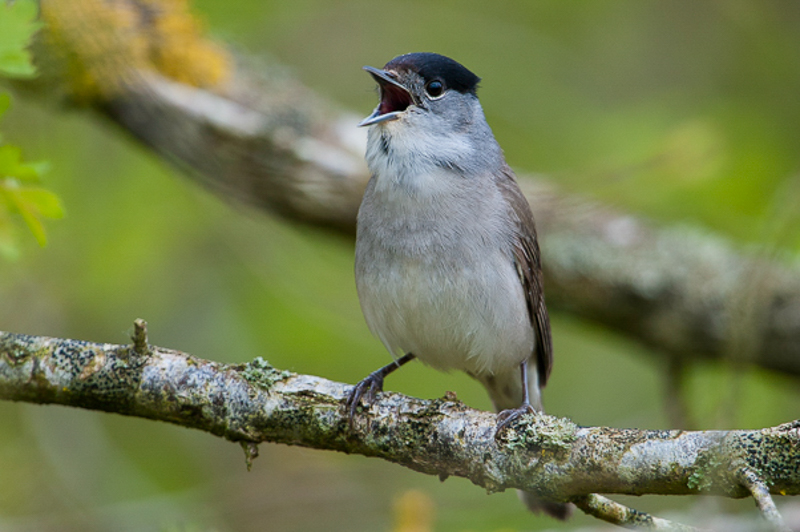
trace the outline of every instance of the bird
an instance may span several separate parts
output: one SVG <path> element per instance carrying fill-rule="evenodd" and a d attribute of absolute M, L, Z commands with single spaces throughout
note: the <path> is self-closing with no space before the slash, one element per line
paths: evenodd
<path fill-rule="evenodd" d="M 455 60 L 432 52 L 401 54 L 381 68 L 363 67 L 377 83 L 380 100 L 374 111 L 358 125 L 368 128 L 365 158 L 371 174 L 357 216 L 355 278 L 359 301 L 368 327 L 394 357 L 394 361 L 370 374 L 352 389 L 345 403 L 352 427 L 360 403 L 372 403 L 388 375 L 414 358 L 438 370 L 462 370 L 484 385 L 498 414 L 497 435 L 526 413 L 542 412 L 541 391 L 551 373 L 553 354 L 550 323 L 544 297 L 540 254 L 533 214 L 487 122 L 476 93 L 480 78 Z M 525 492 L 521 496 L 531 510 L 566 520 L 572 510 L 569 504 L 545 501 Z"/>

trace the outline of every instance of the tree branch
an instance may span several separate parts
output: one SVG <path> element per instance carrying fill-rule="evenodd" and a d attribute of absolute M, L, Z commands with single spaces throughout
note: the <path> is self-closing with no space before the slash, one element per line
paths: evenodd
<path fill-rule="evenodd" d="M 697 528 L 676 523 L 634 510 L 600 495 L 591 494 L 586 496 L 573 499 L 576 506 L 589 515 L 624 528 L 680 532 L 700 532 Z"/>
<path fill-rule="evenodd" d="M 100 112 L 138 140 L 226 198 L 241 201 L 290 219 L 353 235 L 357 210 L 368 175 L 363 159 L 364 132 L 355 127 L 357 117 L 336 110 L 275 65 L 249 65 L 204 36 L 183 3 L 163 2 L 156 10 L 153 2 L 90 0 L 42 0 L 42 18 L 46 23 L 35 56 L 43 74 L 39 79 L 19 85 L 25 91 L 59 96 Z M 692 229 L 655 229 L 643 220 L 561 192 L 540 179 L 521 176 L 522 185 L 535 213 L 540 230 L 548 305 L 618 330 L 672 357 L 733 357 L 800 377 L 800 268 L 739 251 L 723 239 Z M 747 341 L 741 341 L 736 331 L 747 331 Z M 179 18 L 180 24 L 162 23 Z"/>
<path fill-rule="evenodd" d="M 505 432 L 500 442 L 495 441 L 495 414 L 477 411 L 449 398 L 426 401 L 384 392 L 372 406 L 360 412 L 351 430 L 342 404 L 351 386 L 276 369 L 260 358 L 244 365 L 226 365 L 146 344 L 144 322 L 137 321 L 133 344 L 127 346 L 0 333 L 0 399 L 58 404 L 159 420 L 204 431 L 244 444 L 248 460 L 256 457 L 255 443 L 272 442 L 378 457 L 430 475 L 465 477 L 490 492 L 514 488 L 536 492 L 548 500 L 576 502 L 585 512 L 625 526 L 665 526 L 669 523 L 634 511 L 596 496 L 594 492 L 628 494 L 710 494 L 739 498 L 753 494 L 766 517 L 777 526 L 781 521 L 769 494 L 800 495 L 800 421 L 761 430 L 687 432 L 580 427 L 565 419 L 535 414 Z"/>
<path fill-rule="evenodd" d="M 778 532 L 792 532 L 785 523 L 774 502 L 767 486 L 757 473 L 746 468 L 742 468 L 739 472 L 742 484 L 748 489 L 755 500 L 758 507 L 764 517 L 773 527 Z"/>

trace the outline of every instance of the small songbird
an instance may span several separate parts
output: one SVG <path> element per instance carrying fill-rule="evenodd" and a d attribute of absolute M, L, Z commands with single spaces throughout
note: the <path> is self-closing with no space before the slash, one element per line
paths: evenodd
<path fill-rule="evenodd" d="M 542 410 L 541 393 L 552 367 L 551 331 L 543 293 L 539 250 L 532 213 L 485 118 L 476 93 L 480 78 L 456 61 L 435 53 L 411 53 L 394 58 L 381 69 L 364 67 L 379 85 L 380 101 L 374 112 L 358 125 L 369 126 L 366 158 L 371 174 L 358 214 L 355 271 L 359 300 L 369 328 L 397 360 L 371 374 L 354 388 L 346 404 L 351 421 L 357 414 L 357 406 L 362 400 L 370 402 L 382 388 L 385 376 L 415 358 L 439 370 L 462 370 L 484 384 L 498 413 L 498 432 L 522 414 Z M 530 508 L 562 519 L 567 517 L 572 506 L 539 500 L 526 493 L 522 496 Z"/>

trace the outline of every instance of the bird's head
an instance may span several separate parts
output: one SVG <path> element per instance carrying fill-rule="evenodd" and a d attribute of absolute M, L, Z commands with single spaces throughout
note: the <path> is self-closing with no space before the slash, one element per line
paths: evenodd
<path fill-rule="evenodd" d="M 455 126 L 460 122 L 469 121 L 477 102 L 476 90 L 480 78 L 459 63 L 447 57 L 433 53 L 411 53 L 396 57 L 390 61 L 381 69 L 365 66 L 364 70 L 371 74 L 378 84 L 380 101 L 372 114 L 361 122 L 359 126 L 367 126 L 397 122 L 406 125 L 421 123 L 434 123 L 437 119 Z"/>

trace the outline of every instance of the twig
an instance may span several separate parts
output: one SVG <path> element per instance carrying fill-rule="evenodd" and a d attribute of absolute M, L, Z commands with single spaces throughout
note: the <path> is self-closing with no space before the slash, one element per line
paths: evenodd
<path fill-rule="evenodd" d="M 768 488 L 764 481 L 752 470 L 748 468 L 741 468 L 740 477 L 743 485 L 749 490 L 756 502 L 757 506 L 766 520 L 770 523 L 776 532 L 793 532 L 786 524 L 776 506 Z"/>
<path fill-rule="evenodd" d="M 140 355 L 145 355 L 149 352 L 149 347 L 147 333 L 147 322 L 141 319 L 136 319 L 134 322 L 134 330 L 131 336 L 133 343 L 133 347 L 135 352 Z"/>
<path fill-rule="evenodd" d="M 701 529 L 677 523 L 648 514 L 628 507 L 597 494 L 592 494 L 571 500 L 575 505 L 587 514 L 623 528 L 643 530 L 690 532 L 700 532 Z"/>

